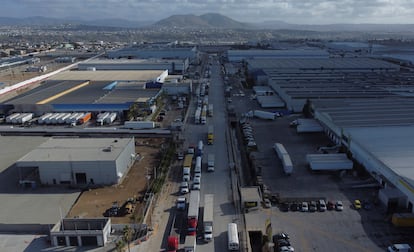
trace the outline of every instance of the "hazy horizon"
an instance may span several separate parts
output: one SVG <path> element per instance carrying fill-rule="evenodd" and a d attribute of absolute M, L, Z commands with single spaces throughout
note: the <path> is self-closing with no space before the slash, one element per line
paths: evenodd
<path fill-rule="evenodd" d="M 132 21 L 155 21 L 166 18 L 172 15 L 184 15 L 188 14 L 201 15 L 207 13 L 219 13 L 240 22 L 248 22 L 253 23 L 278 20 L 294 24 L 389 24 L 414 24 L 414 1 L 404 0 L 371 0 L 367 1 L 353 0 L 174 0 L 168 1 L 160 0 L 58 0 L 3 0 L 1 17 L 8 17 L 21 18 L 38 16 L 54 18 L 77 18 L 81 20 L 104 19 L 126 19 Z"/>

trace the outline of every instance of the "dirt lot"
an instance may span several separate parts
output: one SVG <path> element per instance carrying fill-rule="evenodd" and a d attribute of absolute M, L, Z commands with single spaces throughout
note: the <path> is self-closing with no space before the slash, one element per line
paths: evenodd
<path fill-rule="evenodd" d="M 72 208 L 67 217 L 72 217 L 77 216 L 86 218 L 87 217 L 103 217 L 103 213 L 112 206 L 112 202 L 117 201 L 120 207 L 129 198 L 133 197 L 140 200 L 144 196 L 147 185 L 146 173 L 151 173 L 151 168 L 155 167 L 158 163 L 157 156 L 161 145 L 166 139 L 156 138 L 150 139 L 136 139 L 136 153 L 140 153 L 141 159 L 132 166 L 129 172 L 125 177 L 121 184 L 118 185 L 95 189 L 91 189 L 82 193 L 78 200 Z M 112 223 L 129 223 L 133 214 L 129 214 L 121 217 L 111 217 Z M 134 213 L 141 213 L 145 202 L 137 201 L 134 205 Z"/>

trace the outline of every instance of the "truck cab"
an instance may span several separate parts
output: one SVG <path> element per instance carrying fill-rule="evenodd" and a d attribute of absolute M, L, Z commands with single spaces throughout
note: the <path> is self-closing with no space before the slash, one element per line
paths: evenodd
<path fill-rule="evenodd" d="M 169 236 L 167 242 L 167 251 L 170 252 L 176 252 L 178 250 L 179 244 L 178 237 L 174 236 Z"/>

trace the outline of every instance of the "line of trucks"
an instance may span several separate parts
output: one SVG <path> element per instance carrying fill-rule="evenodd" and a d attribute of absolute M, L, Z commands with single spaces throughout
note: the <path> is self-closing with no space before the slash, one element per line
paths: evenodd
<path fill-rule="evenodd" d="M 189 204 L 187 218 L 187 234 L 185 238 L 184 248 L 184 252 L 196 252 L 196 242 L 197 238 L 196 233 L 199 215 L 200 201 L 200 191 L 192 191 L 190 194 Z M 203 227 L 204 237 L 205 242 L 210 242 L 213 240 L 213 236 L 214 196 L 213 194 L 206 194 L 204 197 Z M 167 251 L 177 251 L 179 246 L 178 237 L 174 236 L 169 236 L 167 242 Z"/>

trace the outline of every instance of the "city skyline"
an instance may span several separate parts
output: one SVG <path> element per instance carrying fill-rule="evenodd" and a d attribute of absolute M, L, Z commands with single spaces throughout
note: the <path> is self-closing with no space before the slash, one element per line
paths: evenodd
<path fill-rule="evenodd" d="M 192 14 L 199 15 L 207 13 L 219 13 L 241 22 L 260 22 L 278 20 L 296 24 L 330 24 L 347 23 L 352 24 L 365 23 L 388 24 L 414 24 L 414 2 L 407 0 L 371 0 L 367 1 L 351 0 L 222 0 L 173 0 L 169 1 L 159 0 L 91 0 L 87 1 L 81 0 L 4 0 L 2 4 L 2 12 L 1 16 L 22 18 L 26 17 L 41 16 L 55 18 L 76 18 L 81 20 L 102 19 L 115 19 L 120 18 L 135 21 L 156 21 L 173 15 Z"/>

